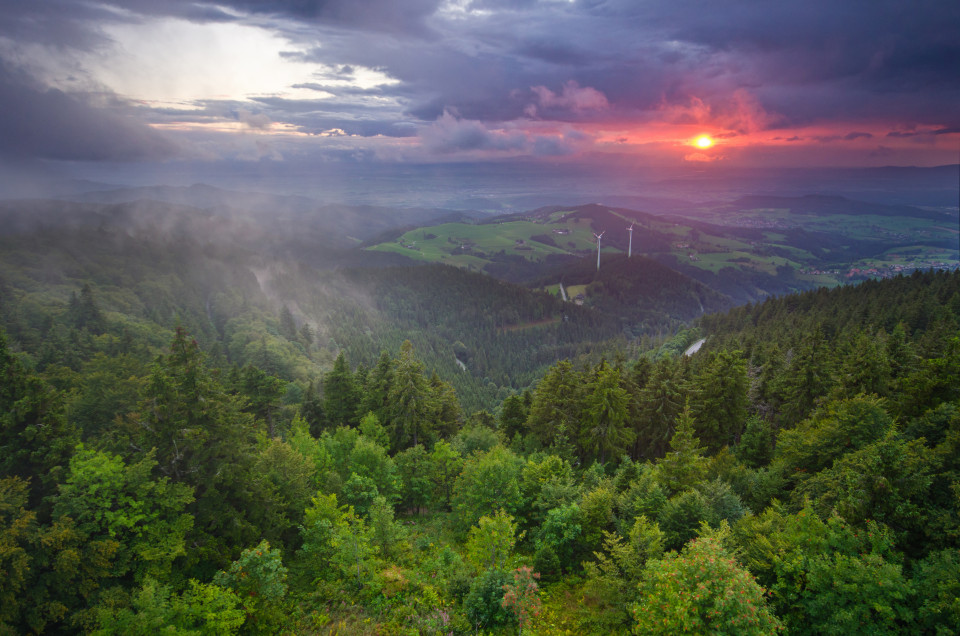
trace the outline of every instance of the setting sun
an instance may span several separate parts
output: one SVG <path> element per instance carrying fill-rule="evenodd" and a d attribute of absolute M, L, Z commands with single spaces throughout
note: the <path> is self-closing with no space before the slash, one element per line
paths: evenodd
<path fill-rule="evenodd" d="M 709 137 L 705 135 L 698 137 L 695 141 L 695 145 L 701 148 L 705 149 L 710 147 L 714 144 L 713 140 Z"/>

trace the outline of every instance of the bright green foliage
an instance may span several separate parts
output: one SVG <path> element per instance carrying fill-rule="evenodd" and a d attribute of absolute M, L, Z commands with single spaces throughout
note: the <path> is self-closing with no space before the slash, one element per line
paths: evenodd
<path fill-rule="evenodd" d="M 739 565 L 723 547 L 717 537 L 702 537 L 690 542 L 679 555 L 668 553 L 663 559 L 647 562 L 639 588 L 641 600 L 634 606 L 635 624 L 633 630 L 635 634 L 728 634 L 732 636 L 774 634 L 781 630 L 781 625 L 764 601 L 764 591 L 746 569 Z"/>
<path fill-rule="evenodd" d="M 339 427 L 332 431 L 325 431 L 320 440 L 331 460 L 333 470 L 339 477 L 339 484 L 347 480 L 352 472 L 350 466 L 350 455 L 360 437 L 358 429 L 347 427 Z"/>
<path fill-rule="evenodd" d="M 703 455 L 703 451 L 695 432 L 696 425 L 689 405 L 687 405 L 677 419 L 676 431 L 670 441 L 671 452 L 657 462 L 660 478 L 669 491 L 676 492 L 690 488 L 703 479 L 706 475 L 707 463 Z"/>
<path fill-rule="evenodd" d="M 386 498 L 378 495 L 370 506 L 367 518 L 370 530 L 370 541 L 376 547 L 383 558 L 390 559 L 394 557 L 400 548 L 401 542 L 405 535 L 402 526 L 395 520 L 393 507 Z"/>
<path fill-rule="evenodd" d="M 505 448 L 499 446 L 488 452 L 475 455 L 466 461 L 461 472 L 454 485 L 452 502 L 458 525 L 464 532 L 479 521 L 482 516 L 492 514 L 501 509 L 512 515 L 522 506 L 522 497 L 519 486 L 520 474 L 523 464 L 522 460 Z"/>
<path fill-rule="evenodd" d="M 562 570 L 569 571 L 576 568 L 583 554 L 582 549 L 583 520 L 581 510 L 577 504 L 573 503 L 552 509 L 548 512 L 536 538 L 536 545 L 538 550 L 550 549 L 556 556 Z"/>
<path fill-rule="evenodd" d="M 291 448 L 309 462 L 313 469 L 312 478 L 315 486 L 319 485 L 324 474 L 333 469 L 333 460 L 325 445 L 311 435 L 306 421 L 298 415 L 294 419 L 291 425 L 290 433 L 286 439 Z"/>
<path fill-rule="evenodd" d="M 136 463 L 128 465 L 117 455 L 85 449 L 81 444 L 70 462 L 69 473 L 55 500 L 53 513 L 56 518 L 71 517 L 76 527 L 89 541 L 112 540 L 120 544 L 113 560 L 113 575 L 119 578 L 131 573 L 134 580 L 140 581 L 146 576 L 163 579 L 168 576 L 174 559 L 185 554 L 185 536 L 193 524 L 192 516 L 184 512 L 187 505 L 193 502 L 192 487 L 185 484 L 171 483 L 167 477 L 153 480 L 151 473 L 156 463 L 150 455 Z"/>
<path fill-rule="evenodd" d="M 512 557 L 514 547 L 516 543 L 516 533 L 517 527 L 512 516 L 500 509 L 492 516 L 484 516 L 479 519 L 477 526 L 470 529 L 466 545 L 467 558 L 479 571 L 493 569 L 501 570 L 506 569 Z"/>
<path fill-rule="evenodd" d="M 342 491 L 342 498 L 345 503 L 349 505 L 362 517 L 366 517 L 375 500 L 382 497 L 376 483 L 370 478 L 366 476 L 353 473 L 343 486 Z"/>
<path fill-rule="evenodd" d="M 460 454 L 446 440 L 439 440 L 434 445 L 430 457 L 431 466 L 429 474 L 432 482 L 435 501 L 442 502 L 445 508 L 450 508 L 454 487 L 465 461 Z"/>
<path fill-rule="evenodd" d="M 487 452 L 503 442 L 501 435 L 494 429 L 484 425 L 476 424 L 467 424 L 453 438 L 451 442 L 453 446 L 462 456 L 467 457 L 474 453 L 481 452 Z"/>
<path fill-rule="evenodd" d="M 239 559 L 233 562 L 228 570 L 219 572 L 214 578 L 214 584 L 232 591 L 240 598 L 247 615 L 247 620 L 244 626 L 246 633 L 275 633 L 278 628 L 286 623 L 285 602 L 287 591 L 287 570 L 282 561 L 280 550 L 271 549 L 268 542 L 262 541 L 256 547 L 244 550 Z"/>
<path fill-rule="evenodd" d="M 386 449 L 363 436 L 359 436 L 349 454 L 348 465 L 349 473 L 370 479 L 375 484 L 378 492 L 392 502 L 397 498 L 400 488 L 400 480 L 394 460 L 387 453 Z"/>
<path fill-rule="evenodd" d="M 542 609 L 542 604 L 539 597 L 539 590 L 536 580 L 540 578 L 539 574 L 534 572 L 528 566 L 521 566 L 513 572 L 513 583 L 504 584 L 504 594 L 502 605 L 513 612 L 519 626 L 519 634 L 522 635 L 524 627 L 529 625 L 540 613 Z"/>
<path fill-rule="evenodd" d="M 593 382 L 587 386 L 580 432 L 580 445 L 603 464 L 609 457 L 617 457 L 630 448 L 635 434 L 629 425 L 630 396 L 621 385 L 622 381 L 619 368 L 601 364 Z"/>
<path fill-rule="evenodd" d="M 99 627 L 93 632 L 96 636 L 169 634 L 196 636 L 219 636 L 237 633 L 248 617 L 236 593 L 213 584 L 203 584 L 191 579 L 188 589 L 179 595 L 171 594 L 170 588 L 148 577 L 140 588 L 134 591 L 131 606 L 113 610 L 105 607 L 98 608 L 97 616 Z"/>
<path fill-rule="evenodd" d="M 539 527 L 549 509 L 574 501 L 579 494 L 574 482 L 572 469 L 568 462 L 556 455 L 548 455 L 540 460 L 532 456 L 525 464 L 521 473 L 521 489 L 524 501 L 524 515 L 527 527 L 531 529 Z"/>
<path fill-rule="evenodd" d="M 422 445 L 418 444 L 399 453 L 394 456 L 400 483 L 400 492 L 399 503 L 401 509 L 419 512 L 430 503 L 433 503 L 432 493 L 434 489 L 431 477 L 432 462 L 429 455 Z"/>
<path fill-rule="evenodd" d="M 359 429 L 363 437 L 373 442 L 382 447 L 389 448 L 389 435 L 385 427 L 381 424 L 379 419 L 376 414 L 371 411 L 362 417 L 359 425 Z"/>
<path fill-rule="evenodd" d="M 610 482 L 606 481 L 584 494 L 579 503 L 584 544 L 583 549 L 588 553 L 601 548 L 604 533 L 614 530 L 616 518 L 614 512 L 616 501 L 616 494 Z"/>
<path fill-rule="evenodd" d="M 747 418 L 749 402 L 748 397 L 749 380 L 747 374 L 747 366 L 741 351 L 721 351 L 712 355 L 692 381 L 698 389 L 691 399 L 691 406 L 697 426 L 698 436 L 709 450 L 714 451 L 733 444 L 743 430 Z"/>
<path fill-rule="evenodd" d="M 305 511 L 304 524 L 301 528 L 303 543 L 298 556 L 300 568 L 309 579 L 350 580 L 355 589 L 361 589 L 372 575 L 371 559 L 376 555 L 377 549 L 371 540 L 370 530 L 362 518 L 357 516 L 351 507 L 338 505 L 336 494 L 315 496 L 310 507 Z"/>
<path fill-rule="evenodd" d="M 357 409 L 359 402 L 359 395 L 352 372 L 349 367 L 343 352 L 341 351 L 336 358 L 332 370 L 325 375 L 323 381 L 323 392 L 324 398 L 323 409 L 330 426 L 354 426 L 357 422 Z"/>

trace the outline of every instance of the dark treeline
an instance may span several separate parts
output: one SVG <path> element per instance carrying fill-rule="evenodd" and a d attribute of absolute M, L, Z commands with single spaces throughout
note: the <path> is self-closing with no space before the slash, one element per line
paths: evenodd
<path fill-rule="evenodd" d="M 708 346 L 691 357 L 664 355 L 697 335 L 684 333 L 659 356 L 624 354 L 554 364 L 530 390 L 509 394 L 495 410 L 463 409 L 455 389 L 421 360 L 415 343 L 405 342 L 362 364 L 346 346 L 301 390 L 256 362 L 272 363 L 270 337 L 307 351 L 318 335 L 297 322 L 298 307 L 269 318 L 245 365 L 226 363 L 222 337 L 195 338 L 187 329 L 158 330 L 105 305 L 129 297 L 97 280 L 65 298 L 15 280 L 0 287 L 4 323 L 12 327 L 0 344 L 0 632 L 465 634 L 533 628 L 539 633 L 626 633 L 817 634 L 952 633 L 960 622 L 960 506 L 956 491 L 960 478 L 960 274 L 925 273 L 888 281 L 782 298 L 701 319 Z M 483 317 L 468 315 L 469 300 L 458 296 L 448 312 L 436 309 L 440 301 L 400 306 L 416 320 L 508 333 L 520 320 L 537 320 L 540 303 Z M 213 304 L 198 310 L 212 335 L 230 329 Z M 390 275 L 383 289 L 414 286 Z M 349 273 L 347 289 L 373 274 Z M 483 293 L 479 280 L 457 294 Z M 475 356 L 466 340 L 457 355 Z"/>

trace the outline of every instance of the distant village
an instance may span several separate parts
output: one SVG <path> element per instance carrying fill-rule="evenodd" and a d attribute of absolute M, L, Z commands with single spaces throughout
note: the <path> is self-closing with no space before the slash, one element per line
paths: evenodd
<path fill-rule="evenodd" d="M 812 275 L 824 275 L 841 276 L 847 279 L 890 278 L 903 274 L 908 274 L 917 270 L 956 270 L 960 269 L 960 261 L 947 261 L 931 260 L 929 261 L 919 261 L 908 263 L 894 263 L 872 267 L 851 267 L 847 270 L 835 269 L 801 268 L 797 271 L 801 274 Z"/>

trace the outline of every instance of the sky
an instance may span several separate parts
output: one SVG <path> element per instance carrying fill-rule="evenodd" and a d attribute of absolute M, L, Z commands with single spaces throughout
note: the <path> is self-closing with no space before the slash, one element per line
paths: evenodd
<path fill-rule="evenodd" d="M 26 165 L 139 166 L 146 170 L 179 165 L 204 166 L 211 171 L 256 165 L 278 170 L 341 164 L 401 165 L 483 162 L 508 166 L 517 161 L 632 166 L 936 166 L 960 161 L 960 4 L 954 0 L 805 0 L 801 3 L 764 0 L 247 0 L 115 0 L 0 0 L 0 160 Z"/>

